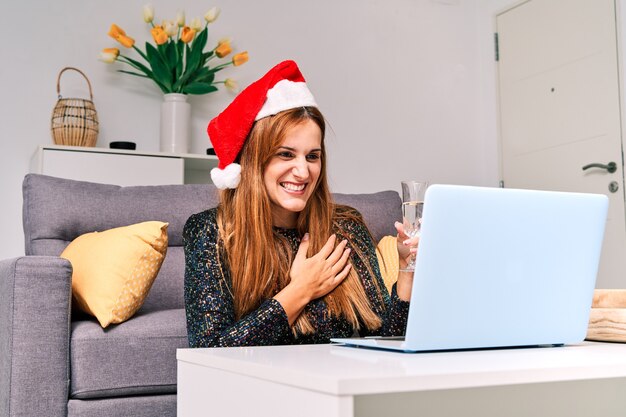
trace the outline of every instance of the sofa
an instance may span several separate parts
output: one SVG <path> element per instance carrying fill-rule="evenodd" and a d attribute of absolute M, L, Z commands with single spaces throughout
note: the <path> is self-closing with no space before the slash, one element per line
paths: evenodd
<path fill-rule="evenodd" d="M 175 185 L 123 187 L 70 180 L 29 173 L 23 181 L 23 220 L 26 256 L 0 261 L 0 416 L 176 416 L 176 349 L 188 347 L 183 297 L 184 259 L 182 232 L 186 219 L 192 214 L 217 205 L 218 193 L 213 185 Z M 71 284 L 72 264 L 59 256 L 69 243 L 82 234 L 124 226 L 150 220 L 169 222 L 167 254 L 143 305 L 130 320 L 103 329 L 95 319 L 72 308 Z M 376 241 L 385 235 L 394 233 L 393 222 L 401 218 L 401 201 L 395 190 L 369 194 L 334 194 L 336 202 L 356 207 L 363 215 Z"/>

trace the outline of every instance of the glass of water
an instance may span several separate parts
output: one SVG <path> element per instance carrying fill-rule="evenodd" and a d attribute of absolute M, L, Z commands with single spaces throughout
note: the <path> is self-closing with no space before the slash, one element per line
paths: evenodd
<path fill-rule="evenodd" d="M 403 226 L 405 234 L 411 238 L 419 236 L 420 231 L 425 192 L 429 185 L 427 181 L 420 181 L 409 180 L 401 182 L 402 190 L 402 200 Z M 414 271 L 415 265 L 415 256 L 412 255 L 408 264 L 405 268 L 401 268 L 400 271 L 409 272 Z"/>

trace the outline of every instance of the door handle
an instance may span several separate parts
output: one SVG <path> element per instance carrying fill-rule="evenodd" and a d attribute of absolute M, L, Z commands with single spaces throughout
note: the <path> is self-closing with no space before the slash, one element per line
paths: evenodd
<path fill-rule="evenodd" d="M 588 164 L 582 167 L 582 170 L 586 170 L 592 168 L 599 168 L 604 169 L 610 173 L 612 173 L 616 172 L 617 168 L 617 164 L 614 162 L 610 162 L 606 165 L 598 163 L 594 163 Z"/>

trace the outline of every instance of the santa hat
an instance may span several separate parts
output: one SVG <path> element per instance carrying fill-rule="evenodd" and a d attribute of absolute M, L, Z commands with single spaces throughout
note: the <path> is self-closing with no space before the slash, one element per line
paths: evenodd
<path fill-rule="evenodd" d="M 279 63 L 260 79 L 253 83 L 241 92 L 227 108 L 209 123 L 207 131 L 212 144 L 219 159 L 218 167 L 211 170 L 211 179 L 218 189 L 236 188 L 240 180 L 241 166 L 234 162 L 242 148 L 256 120 L 290 109 L 307 106 L 318 106 L 306 85 L 305 80 L 295 62 L 290 60 Z"/>

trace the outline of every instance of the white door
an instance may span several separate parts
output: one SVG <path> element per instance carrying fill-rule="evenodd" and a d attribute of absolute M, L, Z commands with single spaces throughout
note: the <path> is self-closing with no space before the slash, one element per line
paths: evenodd
<path fill-rule="evenodd" d="M 626 288 L 626 232 L 624 202 L 624 185 L 620 113 L 620 101 L 614 0 L 529 0 L 496 15 L 499 50 L 498 73 L 499 88 L 501 177 L 505 187 L 604 193 L 610 198 L 609 213 L 597 288 Z M 616 170 L 599 167 L 582 168 L 593 163 L 607 165 L 612 162 Z"/>

